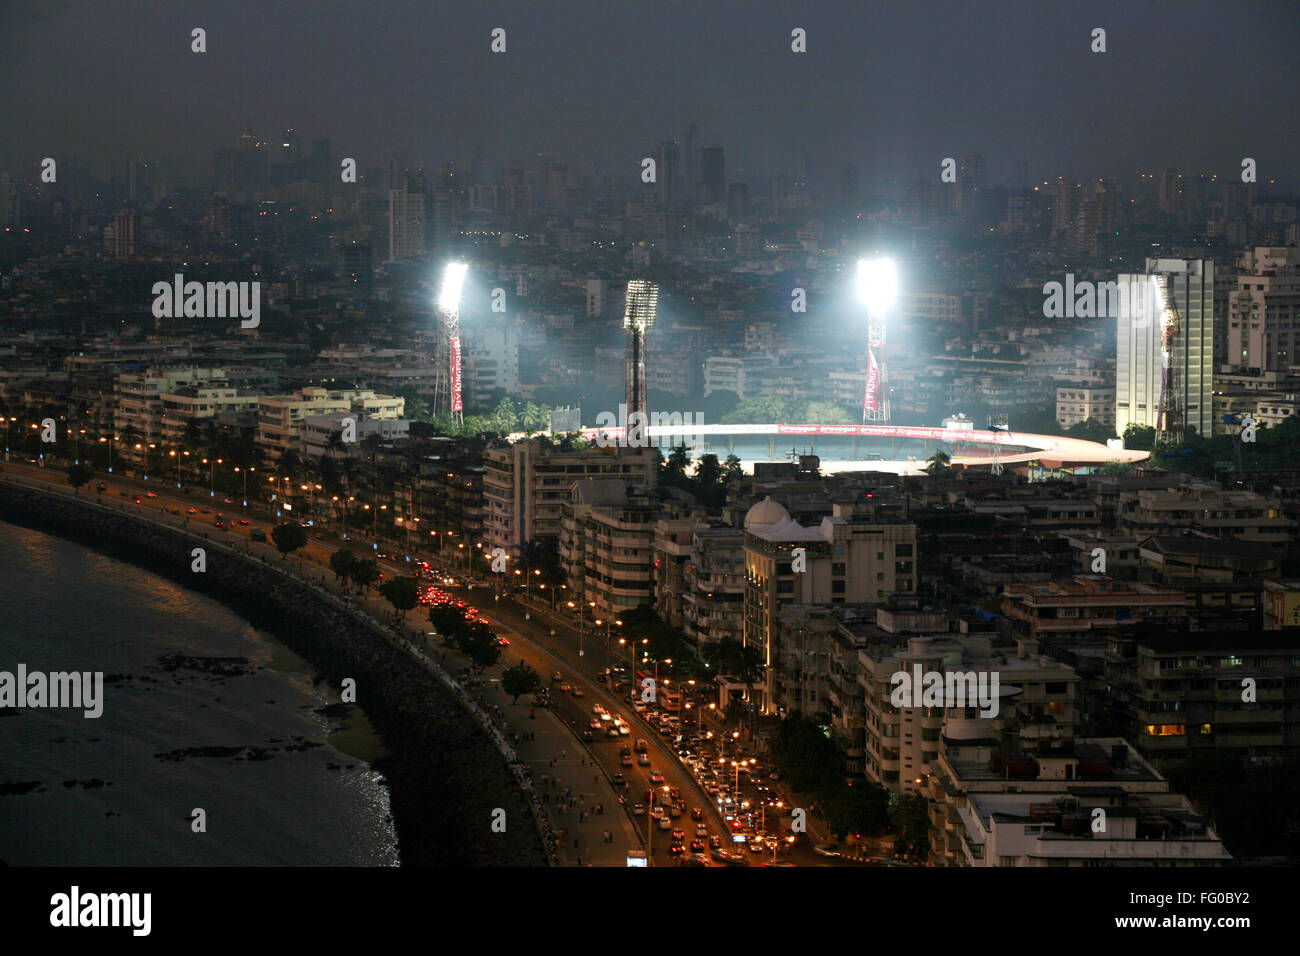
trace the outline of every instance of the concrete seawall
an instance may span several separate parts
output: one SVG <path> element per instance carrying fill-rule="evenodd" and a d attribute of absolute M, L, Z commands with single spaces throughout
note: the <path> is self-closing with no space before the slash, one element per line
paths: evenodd
<path fill-rule="evenodd" d="M 271 632 L 312 665 L 318 675 L 336 687 L 346 677 L 356 680 L 358 700 L 391 752 L 374 765 L 388 780 L 402 866 L 544 866 L 546 856 L 519 783 L 494 743 L 454 697 L 426 668 L 356 615 L 270 563 L 207 539 L 201 531 L 184 531 L 126 512 L 123 505 L 86 495 L 76 498 L 0 479 L 0 520 L 63 537 L 166 577 L 193 591 L 216 598 L 259 628 Z M 190 551 L 200 545 L 207 549 L 207 572 L 192 573 Z M 491 813 L 502 807 L 511 823 L 505 835 L 491 832 Z"/>

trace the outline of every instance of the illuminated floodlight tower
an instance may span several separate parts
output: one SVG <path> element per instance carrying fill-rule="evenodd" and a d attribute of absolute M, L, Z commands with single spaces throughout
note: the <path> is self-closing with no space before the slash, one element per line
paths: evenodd
<path fill-rule="evenodd" d="M 626 413 L 629 422 L 634 412 L 647 413 L 645 362 L 645 340 L 654 323 L 657 309 L 658 287 L 655 283 L 644 280 L 630 280 L 627 287 L 624 326 L 628 333 L 626 390 Z"/>
<path fill-rule="evenodd" d="M 464 262 L 450 262 L 445 266 L 442 284 L 436 302 L 440 354 L 436 368 L 434 391 L 434 410 L 436 414 L 445 416 L 458 425 L 463 423 L 462 379 L 461 374 L 461 348 L 459 332 L 459 307 L 462 290 L 468 267 Z"/>
<path fill-rule="evenodd" d="M 886 313 L 897 297 L 897 276 L 894 262 L 888 258 L 858 261 L 857 280 L 858 298 L 868 309 L 868 330 L 867 377 L 863 407 L 863 424 L 888 424 L 890 419 L 887 372 L 884 351 L 886 336 Z"/>

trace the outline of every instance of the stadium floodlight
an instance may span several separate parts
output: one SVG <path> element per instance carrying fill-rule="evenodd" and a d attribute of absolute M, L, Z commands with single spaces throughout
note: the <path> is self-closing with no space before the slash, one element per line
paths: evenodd
<path fill-rule="evenodd" d="M 897 296 L 897 275 L 894 263 L 891 259 L 858 260 L 857 289 L 860 300 L 873 312 L 883 311 L 894 302 Z"/>
<path fill-rule="evenodd" d="M 445 267 L 442 286 L 438 298 L 438 306 L 445 311 L 452 312 L 458 309 L 462 289 L 468 267 L 466 263 L 460 262 L 450 262 Z"/>
<path fill-rule="evenodd" d="M 655 320 L 657 308 L 658 288 L 657 284 L 644 280 L 630 280 L 627 287 L 624 328 L 641 334 L 648 333 L 652 328 Z"/>

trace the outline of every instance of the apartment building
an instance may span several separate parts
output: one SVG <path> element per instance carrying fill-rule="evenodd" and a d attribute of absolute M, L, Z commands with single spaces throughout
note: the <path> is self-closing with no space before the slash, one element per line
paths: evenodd
<path fill-rule="evenodd" d="M 290 450 L 301 451 L 300 440 L 301 423 L 308 417 L 350 412 L 356 415 L 358 421 L 367 418 L 396 420 L 402 417 L 405 401 L 401 398 L 378 394 L 370 390 L 329 390 L 317 387 L 304 387 L 290 394 L 259 397 L 258 406 L 258 443 L 272 460 L 277 460 Z"/>
<path fill-rule="evenodd" d="M 625 482 L 617 478 L 572 482 L 568 500 L 562 509 L 558 550 L 561 564 L 570 589 L 587 605 L 594 604 L 593 613 L 598 617 L 615 617 L 633 608 L 653 603 L 653 562 L 656 511 L 648 495 L 630 493 Z"/>
<path fill-rule="evenodd" d="M 1055 642 L 1102 640 L 1111 630 L 1143 622 L 1157 621 L 1179 629 L 1187 616 L 1187 598 L 1181 591 L 1139 583 L 1124 583 L 1105 575 L 1089 574 L 1044 583 L 1034 582 L 1008 584 L 1001 592 L 1000 607 L 1009 636 Z"/>
<path fill-rule="evenodd" d="M 1144 536 L 1165 535 L 1181 529 L 1202 531 L 1219 537 L 1270 545 L 1284 546 L 1295 533 L 1295 522 L 1285 516 L 1281 501 L 1246 490 L 1224 490 L 1212 483 L 1194 482 L 1175 489 L 1149 489 L 1119 494 L 1117 520 L 1120 528 L 1132 534 Z"/>
<path fill-rule="evenodd" d="M 743 609 L 745 589 L 745 569 L 744 530 L 716 523 L 696 524 L 691 532 L 689 560 L 684 569 L 682 601 L 683 630 L 700 648 L 715 644 L 725 638 L 743 639 Z"/>
<path fill-rule="evenodd" d="M 177 367 L 142 370 L 138 372 L 122 372 L 117 377 L 114 389 L 114 408 L 113 421 L 115 433 L 122 438 L 121 453 L 126 458 L 137 457 L 133 445 L 163 444 L 164 440 L 162 415 L 163 411 L 163 394 L 175 395 L 182 387 L 210 385 L 217 386 L 226 384 L 226 370 L 218 367 Z"/>
<path fill-rule="evenodd" d="M 634 489 L 652 489 L 657 481 L 659 453 L 656 448 L 588 448 L 578 451 L 564 451 L 538 439 L 527 439 L 485 450 L 483 465 L 483 530 L 486 548 L 503 547 L 511 557 L 519 557 L 525 543 L 545 538 L 559 539 L 561 530 L 562 511 L 574 482 L 599 479 L 618 479 Z"/>
<path fill-rule="evenodd" d="M 1115 387 L 1085 387 L 1076 385 L 1065 387 L 1058 387 L 1056 391 L 1056 421 L 1064 429 L 1086 421 L 1092 420 L 1113 429 L 1115 424 Z"/>
<path fill-rule="evenodd" d="M 858 672 L 864 691 L 864 775 L 895 793 L 925 793 L 926 780 L 934 771 L 948 726 L 967 728 L 978 724 L 991 742 L 1000 745 L 1014 739 L 1017 746 L 1047 754 L 1074 737 L 1077 676 L 1070 666 L 1037 653 L 1036 641 L 1020 641 L 1014 654 L 995 649 L 990 635 L 963 635 L 908 636 L 904 645 L 878 644 L 860 651 Z M 991 715 L 970 700 L 964 707 L 929 706 L 893 707 L 894 674 L 914 674 L 917 667 L 921 672 L 983 674 L 991 692 L 993 675 L 997 675 L 997 699 Z"/>
<path fill-rule="evenodd" d="M 1300 628 L 1267 631 L 1205 631 L 1174 633 L 1153 631 L 1136 635 L 1114 634 L 1109 641 L 1105 671 L 1109 709 L 1114 728 L 1133 741 L 1144 757 L 1160 764 L 1183 759 L 1198 751 L 1228 752 L 1245 758 L 1270 759 L 1293 756 L 1300 745 Z"/>
<path fill-rule="evenodd" d="M 841 604 L 873 601 L 883 603 L 898 595 L 916 594 L 916 526 L 900 521 L 885 523 L 889 516 L 877 513 L 875 503 L 864 501 L 832 504 L 832 515 L 822 518 L 818 525 L 806 527 L 791 517 L 788 510 L 769 496 L 749 509 L 744 520 L 746 585 L 744 605 L 744 644 L 760 648 L 767 674 L 764 687 L 758 689 L 764 714 L 776 711 L 777 619 L 782 604 Z"/>
<path fill-rule="evenodd" d="M 160 392 L 161 410 L 160 422 L 163 443 L 181 444 L 191 423 L 210 421 L 235 422 L 245 420 L 250 424 L 255 421 L 259 400 L 258 394 L 230 387 L 210 386 L 187 386 L 174 391 Z"/>

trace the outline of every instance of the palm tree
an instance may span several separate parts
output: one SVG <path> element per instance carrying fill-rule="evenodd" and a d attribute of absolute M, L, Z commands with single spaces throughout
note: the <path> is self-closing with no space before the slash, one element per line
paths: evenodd
<path fill-rule="evenodd" d="M 925 471 L 931 475 L 936 475 L 951 470 L 950 459 L 949 455 L 941 450 L 937 450 L 933 456 L 929 459 Z"/>

